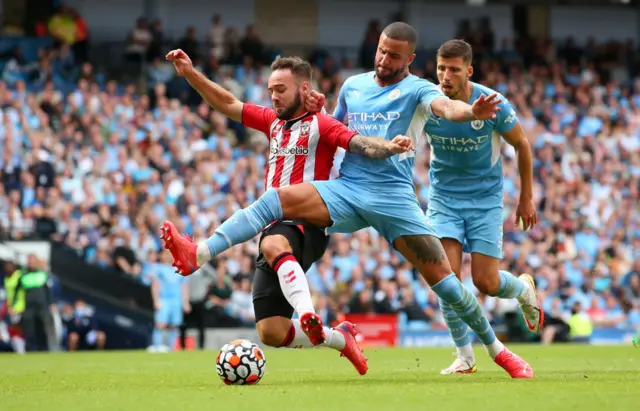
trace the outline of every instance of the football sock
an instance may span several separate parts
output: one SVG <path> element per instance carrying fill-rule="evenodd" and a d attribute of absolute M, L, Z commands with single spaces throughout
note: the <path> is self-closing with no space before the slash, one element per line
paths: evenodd
<path fill-rule="evenodd" d="M 276 189 L 269 189 L 257 200 L 250 206 L 245 209 L 238 210 L 219 227 L 211 237 L 202 243 L 198 243 L 197 258 L 197 263 L 200 267 L 219 254 L 225 251 L 235 245 L 248 241 L 257 235 L 266 227 L 273 222 L 282 219 L 283 213 L 278 194 Z"/>
<path fill-rule="evenodd" d="M 163 343 L 163 331 L 165 331 L 158 328 L 154 328 L 152 335 L 152 345 L 156 347 L 161 346 Z"/>
<path fill-rule="evenodd" d="M 493 359 L 504 347 L 497 339 L 494 331 L 490 325 L 476 297 L 467 290 L 457 278 L 455 273 L 451 273 L 436 284 L 432 286 L 432 290 L 443 300 L 451 306 L 458 315 L 474 332 L 482 342 Z"/>
<path fill-rule="evenodd" d="M 304 332 L 301 328 L 299 320 L 292 320 L 292 324 L 286 337 L 280 347 L 297 348 L 315 348 Z M 322 345 L 338 350 L 342 350 L 345 346 L 345 339 L 343 334 L 339 331 L 333 328 L 323 327 L 326 337 L 325 341 Z"/>
<path fill-rule="evenodd" d="M 273 263 L 273 269 L 277 272 L 282 292 L 289 303 L 296 311 L 300 315 L 308 312 L 315 313 L 309 287 L 305 273 L 296 258 L 289 251 L 277 256 Z"/>
<path fill-rule="evenodd" d="M 169 338 L 168 347 L 173 350 L 173 346 L 174 347 L 179 335 L 179 329 L 175 327 L 168 329 L 168 336 Z"/>
<path fill-rule="evenodd" d="M 509 298 L 516 298 L 520 296 L 525 289 L 524 283 L 518 278 L 509 272 L 501 270 L 499 271 L 500 281 L 500 286 L 498 291 L 495 295 L 496 297 L 508 299 Z"/>
<path fill-rule="evenodd" d="M 469 335 L 469 328 L 448 303 L 440 298 L 439 301 L 444 320 L 451 336 L 454 341 L 459 356 L 468 357 L 473 357 L 474 355 L 471 345 L 471 339 Z"/>
<path fill-rule="evenodd" d="M 20 337 L 15 336 L 11 338 L 11 344 L 15 352 L 19 354 L 24 354 L 25 352 L 25 348 L 26 344 L 24 339 Z"/>

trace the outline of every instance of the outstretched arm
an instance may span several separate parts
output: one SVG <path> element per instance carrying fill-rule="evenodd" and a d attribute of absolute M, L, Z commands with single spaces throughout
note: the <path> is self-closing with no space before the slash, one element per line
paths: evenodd
<path fill-rule="evenodd" d="M 355 135 L 349 142 L 348 148 L 349 152 L 376 159 L 382 159 L 390 157 L 396 154 L 403 153 L 412 149 L 412 143 L 410 137 L 398 136 L 391 141 L 388 141 L 380 137 L 374 136 Z"/>
<path fill-rule="evenodd" d="M 457 100 L 452 100 L 445 96 L 437 97 L 433 99 L 430 106 L 433 114 L 451 121 L 458 122 L 467 122 L 475 120 L 488 120 L 496 118 L 496 114 L 500 109 L 499 105 L 502 101 L 496 93 L 489 96 L 482 95 L 470 105 L 465 102 Z"/>
<path fill-rule="evenodd" d="M 178 49 L 172 51 L 167 54 L 166 59 L 173 62 L 174 67 L 179 75 L 183 76 L 196 91 L 201 95 L 204 100 L 216 110 L 235 121 L 241 122 L 244 104 L 240 101 L 230 92 L 208 79 L 200 72 L 195 69 L 191 60 L 184 51 Z"/>
<path fill-rule="evenodd" d="M 433 100 L 431 107 L 433 114 L 439 117 L 456 122 L 466 122 L 476 120 L 472 110 L 472 106 L 462 101 L 449 99 L 450 98 L 438 98 Z"/>
<path fill-rule="evenodd" d="M 192 69 L 183 76 L 189 83 L 202 97 L 206 102 L 216 110 L 235 121 L 242 122 L 243 103 L 237 99 L 232 93 L 205 77 L 203 74 L 192 67 Z"/>
<path fill-rule="evenodd" d="M 334 146 L 341 147 L 349 152 L 377 159 L 382 159 L 390 157 L 396 154 L 404 153 L 413 149 L 413 144 L 411 138 L 404 136 L 396 136 L 393 140 L 389 141 L 381 137 L 375 136 L 363 136 L 352 130 L 336 119 L 330 116 L 322 114 L 317 114 L 320 135 L 322 139 Z"/>

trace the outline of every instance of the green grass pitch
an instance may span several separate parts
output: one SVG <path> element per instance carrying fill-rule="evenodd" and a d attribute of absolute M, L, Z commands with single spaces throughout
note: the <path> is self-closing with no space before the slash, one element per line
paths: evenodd
<path fill-rule="evenodd" d="M 636 410 L 640 396 L 640 350 L 631 346 L 609 347 L 559 345 L 550 347 L 536 346 L 510 346 L 513 350 L 528 360 L 536 372 L 534 380 L 514 380 L 490 361 L 481 347 L 476 347 L 479 371 L 475 375 L 441 376 L 437 372 L 453 360 L 452 349 L 370 349 L 365 351 L 369 357 L 370 371 L 361 378 L 347 361 L 330 349 L 302 350 L 265 350 L 267 373 L 258 386 L 225 386 L 215 372 L 216 351 L 161 354 L 141 352 L 66 353 L 42 355 L 34 354 L 23 356 L 0 355 L 0 411 L 144 410 L 157 411 L 226 410 L 291 411 L 456 410 L 524 411 L 581 410 Z"/>

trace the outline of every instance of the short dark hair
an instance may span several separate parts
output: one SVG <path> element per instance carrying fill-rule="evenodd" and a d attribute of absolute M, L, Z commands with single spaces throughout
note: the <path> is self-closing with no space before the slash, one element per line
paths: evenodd
<path fill-rule="evenodd" d="M 301 58 L 296 56 L 290 57 L 285 57 L 277 56 L 273 63 L 272 63 L 271 67 L 272 71 L 284 69 L 289 70 L 293 73 L 292 74 L 305 80 L 309 82 L 312 78 L 312 69 L 310 63 Z"/>
<path fill-rule="evenodd" d="M 387 37 L 394 40 L 403 41 L 407 41 L 412 49 L 415 49 L 417 42 L 418 38 L 417 31 L 410 25 L 406 23 L 402 22 L 395 22 L 390 24 L 385 27 L 382 33 Z"/>
<path fill-rule="evenodd" d="M 441 45 L 437 52 L 437 56 L 443 58 L 447 59 L 452 58 L 462 58 L 465 63 L 470 64 L 472 61 L 473 55 L 472 46 L 464 40 L 456 39 L 446 41 L 443 45 Z"/>

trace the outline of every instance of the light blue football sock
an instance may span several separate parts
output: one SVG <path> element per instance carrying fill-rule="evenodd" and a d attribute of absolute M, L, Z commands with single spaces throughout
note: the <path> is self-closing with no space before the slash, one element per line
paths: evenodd
<path fill-rule="evenodd" d="M 469 333 L 469 328 L 449 304 L 441 298 L 439 299 L 440 308 L 442 312 L 444 320 L 448 328 L 450 334 L 455 343 L 456 347 L 463 347 L 472 343 Z"/>
<path fill-rule="evenodd" d="M 476 297 L 466 289 L 458 279 L 454 273 L 452 273 L 431 287 L 434 292 L 443 300 L 450 305 L 453 310 L 458 314 L 459 318 L 471 328 L 484 345 L 488 345 L 493 344 L 496 339 L 495 333 L 484 314 L 483 310 Z"/>
<path fill-rule="evenodd" d="M 153 330 L 152 337 L 152 345 L 156 347 L 162 345 L 163 341 L 163 330 L 162 330 L 158 328 L 154 328 Z"/>
<path fill-rule="evenodd" d="M 211 237 L 205 241 L 206 244 L 210 251 L 212 258 L 225 251 L 235 245 L 243 243 L 253 238 L 271 223 L 283 219 L 283 213 L 278 194 L 276 189 L 269 189 L 257 200 L 248 208 L 237 211 L 219 227 Z"/>
<path fill-rule="evenodd" d="M 174 327 L 168 330 L 168 334 L 169 338 L 168 347 L 172 350 L 178 338 L 179 334 L 179 329 Z"/>
<path fill-rule="evenodd" d="M 495 295 L 496 297 L 508 299 L 509 298 L 516 298 L 520 296 L 523 292 L 525 287 L 522 281 L 511 273 L 506 271 L 501 270 L 499 271 L 500 281 L 500 286 L 498 291 Z"/>

